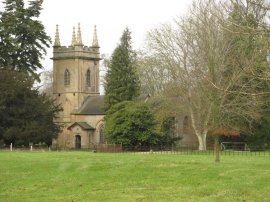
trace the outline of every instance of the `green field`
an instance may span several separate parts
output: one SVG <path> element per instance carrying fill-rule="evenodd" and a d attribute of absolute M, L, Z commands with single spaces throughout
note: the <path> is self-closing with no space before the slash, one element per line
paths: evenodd
<path fill-rule="evenodd" d="M 0 154 L 0 202 L 41 201 L 118 201 L 130 202 L 139 201 L 203 201 L 207 202 L 212 201 L 246 201 L 270 201 L 270 156 L 222 156 L 221 163 L 217 164 L 213 162 L 213 155 L 205 155 L 141 154 L 101 154 L 86 152 L 12 152 L 2 151 Z"/>

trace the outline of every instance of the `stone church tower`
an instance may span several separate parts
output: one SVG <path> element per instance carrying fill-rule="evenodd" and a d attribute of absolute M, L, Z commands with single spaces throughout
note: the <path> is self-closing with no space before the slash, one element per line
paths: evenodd
<path fill-rule="evenodd" d="M 94 32 L 92 46 L 84 46 L 82 41 L 80 25 L 79 23 L 76 35 L 74 27 L 70 46 L 61 46 L 58 25 L 56 28 L 55 42 L 53 48 L 53 93 L 57 103 L 61 104 L 63 108 L 63 112 L 60 113 L 56 121 L 57 122 L 64 125 L 63 132 L 58 137 L 55 143 L 58 147 L 73 148 L 88 148 L 96 144 L 105 142 L 103 133 L 104 129 L 104 113 L 102 110 L 103 96 L 100 96 L 99 87 L 99 61 L 101 60 L 99 50 L 96 28 L 94 28 Z"/>

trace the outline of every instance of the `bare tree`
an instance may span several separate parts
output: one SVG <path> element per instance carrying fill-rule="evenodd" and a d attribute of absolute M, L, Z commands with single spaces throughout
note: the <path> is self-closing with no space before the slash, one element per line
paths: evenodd
<path fill-rule="evenodd" d="M 47 96 L 52 97 L 53 97 L 53 71 L 51 70 L 47 70 L 49 71 L 43 71 L 41 74 L 40 72 L 41 84 L 37 84 L 39 85 L 40 92 L 45 93 Z"/>
<path fill-rule="evenodd" d="M 247 25 L 231 20 L 233 6 L 239 5 L 243 9 L 238 1 L 232 1 L 230 4 L 219 1 L 205 1 L 199 0 L 194 2 L 187 16 L 177 19 L 172 24 L 165 24 L 149 32 L 148 37 L 148 48 L 147 52 L 157 60 L 160 67 L 168 72 L 166 87 L 164 91 L 164 95 L 178 98 L 178 106 L 189 113 L 192 121 L 192 126 L 198 138 L 199 144 L 199 150 L 206 150 L 206 138 L 209 131 L 218 128 L 224 128 L 238 130 L 249 130 L 252 125 L 253 121 L 259 119 L 264 103 L 261 95 L 265 94 L 263 87 L 265 80 L 257 79 L 258 75 L 267 75 L 268 71 L 263 65 L 269 65 L 265 53 L 265 46 L 262 42 L 269 44 L 267 38 L 259 25 L 253 26 L 251 31 L 248 23 Z M 251 50 L 249 45 L 252 41 L 257 45 Z M 239 25 L 247 29 L 233 29 Z M 243 35 L 245 36 L 243 44 L 240 43 Z M 249 15 L 243 16 L 246 20 L 250 17 Z M 254 34 L 256 30 L 256 41 Z"/>
<path fill-rule="evenodd" d="M 164 91 L 164 88 L 166 85 L 170 80 L 170 76 L 168 73 L 167 69 L 163 69 L 165 68 L 161 65 L 162 63 L 163 62 L 159 60 L 162 59 L 157 55 L 147 55 L 147 53 L 142 52 L 138 52 L 137 55 L 138 59 L 137 57 L 138 62 L 137 67 L 138 74 L 140 75 L 141 91 L 141 93 L 145 94 L 149 94 L 152 96 L 157 96 Z"/>

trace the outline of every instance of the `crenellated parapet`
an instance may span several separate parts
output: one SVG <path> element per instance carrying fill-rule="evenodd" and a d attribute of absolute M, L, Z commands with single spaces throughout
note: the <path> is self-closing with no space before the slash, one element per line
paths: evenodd
<path fill-rule="evenodd" d="M 76 58 L 80 59 L 97 60 L 101 60 L 99 50 L 100 49 L 95 47 L 81 46 L 59 46 L 55 47 L 54 45 L 53 52 L 53 60 L 64 59 L 76 59 Z"/>
<path fill-rule="evenodd" d="M 53 52 L 53 60 L 71 59 L 75 59 L 96 60 L 101 60 L 99 50 L 98 41 L 97 37 L 96 26 L 95 25 L 94 30 L 92 46 L 86 46 L 84 45 L 82 40 L 80 24 L 78 24 L 77 32 L 77 36 L 75 33 L 76 33 L 75 27 L 73 27 L 72 37 L 71 44 L 70 46 L 61 46 L 60 41 L 60 37 L 58 25 L 56 26 L 55 43 L 54 41 Z"/>

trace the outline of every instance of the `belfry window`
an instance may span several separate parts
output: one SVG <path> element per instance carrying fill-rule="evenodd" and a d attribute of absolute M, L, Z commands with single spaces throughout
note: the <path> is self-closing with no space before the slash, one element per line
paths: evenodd
<path fill-rule="evenodd" d="M 66 69 L 64 75 L 64 85 L 66 86 L 70 85 L 70 73 L 68 69 Z"/>
<path fill-rule="evenodd" d="M 89 68 L 86 73 L 86 83 L 87 87 L 90 87 L 91 86 L 91 82 L 90 78 L 91 74 Z"/>

